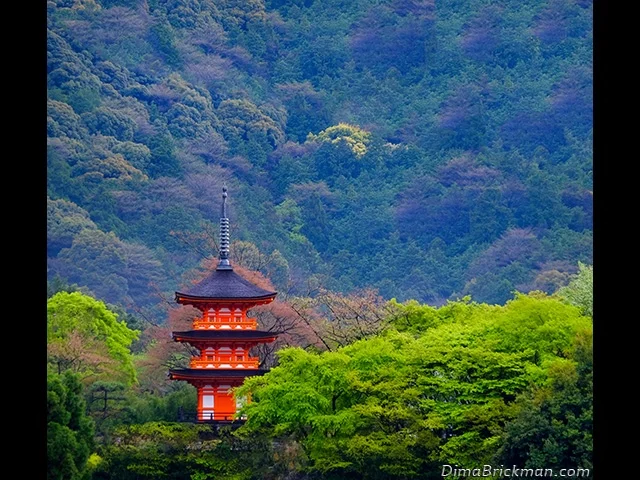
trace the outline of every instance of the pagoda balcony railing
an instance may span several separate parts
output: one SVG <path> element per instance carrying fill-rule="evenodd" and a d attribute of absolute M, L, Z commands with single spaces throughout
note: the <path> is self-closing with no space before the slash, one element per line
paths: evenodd
<path fill-rule="evenodd" d="M 225 413 L 199 412 L 201 413 L 193 412 L 184 412 L 180 407 L 178 411 L 177 421 L 181 422 L 196 423 L 200 423 L 204 422 L 209 423 L 213 423 L 230 424 L 239 426 L 245 423 L 246 419 L 246 415 L 236 419 L 235 413 Z"/>
<path fill-rule="evenodd" d="M 210 329 L 234 329 L 255 330 L 257 327 L 257 323 L 255 319 L 250 319 L 252 320 L 223 322 L 217 321 L 211 321 L 195 320 L 193 323 L 193 330 Z"/>
<path fill-rule="evenodd" d="M 244 361 L 220 361 L 204 360 L 197 358 L 190 361 L 190 368 L 197 369 L 211 369 L 222 368 L 226 369 L 230 368 L 235 369 L 257 369 L 260 363 L 258 358 L 250 358 Z"/>

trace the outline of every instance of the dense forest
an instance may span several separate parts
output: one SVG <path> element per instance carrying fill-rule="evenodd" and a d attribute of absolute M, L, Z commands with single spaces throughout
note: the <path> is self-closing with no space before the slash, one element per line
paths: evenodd
<path fill-rule="evenodd" d="M 150 310 L 185 281 L 184 274 L 215 253 L 210 233 L 216 229 L 221 185 L 228 184 L 232 239 L 246 242 L 263 258 L 259 270 L 271 277 L 279 290 L 301 295 L 318 286 L 345 293 L 358 288 L 376 288 L 384 298 L 414 299 L 436 305 L 467 295 L 487 303 L 505 303 L 514 290 L 554 292 L 577 270 L 577 262 L 592 263 L 592 154 L 591 3 L 575 0 L 489 1 L 357 1 L 61 0 L 48 2 L 48 117 L 49 275 L 83 285 L 108 302 Z"/>
<path fill-rule="evenodd" d="M 439 478 L 441 465 L 517 464 L 522 467 L 591 468 L 592 282 L 592 4 L 591 0 L 51 0 L 47 2 L 47 75 L 48 479 L 388 479 Z M 221 186 L 228 185 L 232 261 L 239 275 L 280 292 L 275 303 L 255 309 L 260 326 L 285 332 L 276 344 L 256 352 L 271 372 L 242 386 L 255 400 L 245 408 L 251 420 L 238 430 L 213 437 L 207 426 L 175 422 L 196 407 L 193 387 L 166 379 L 168 369 L 188 362 L 189 350 L 170 341 L 170 331 L 189 325 L 195 311 L 175 305 L 173 293 L 205 275 L 216 255 Z"/>

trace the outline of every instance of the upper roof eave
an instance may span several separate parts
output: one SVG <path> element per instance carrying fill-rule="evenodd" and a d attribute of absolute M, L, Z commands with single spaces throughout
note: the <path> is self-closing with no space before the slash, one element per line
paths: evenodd
<path fill-rule="evenodd" d="M 259 287 L 236 273 L 231 269 L 216 269 L 201 281 L 186 291 L 182 292 L 175 292 L 177 302 L 183 300 L 196 302 L 217 301 L 244 301 L 248 302 L 269 300 L 275 298 L 277 292 L 270 291 Z"/>
<path fill-rule="evenodd" d="M 175 301 L 181 304 L 183 300 L 206 303 L 231 302 L 243 302 L 248 303 L 265 300 L 274 299 L 277 293 L 275 293 L 258 297 L 214 297 L 194 296 L 179 292 L 175 292 Z"/>

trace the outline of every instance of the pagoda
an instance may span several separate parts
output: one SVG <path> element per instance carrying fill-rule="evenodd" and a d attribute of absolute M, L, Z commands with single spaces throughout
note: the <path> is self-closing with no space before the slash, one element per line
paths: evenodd
<path fill-rule="evenodd" d="M 196 387 L 198 395 L 197 418 L 198 422 L 216 422 L 233 421 L 237 409 L 241 406 L 242 400 L 234 398 L 231 389 L 242 384 L 246 377 L 265 374 L 267 370 L 259 368 L 259 358 L 249 356 L 250 349 L 260 344 L 275 341 L 278 333 L 258 330 L 256 320 L 247 316 L 247 311 L 254 306 L 267 304 L 273 301 L 277 293 L 262 289 L 235 273 L 229 261 L 229 221 L 226 210 L 227 189 L 223 186 L 220 226 L 220 238 L 219 259 L 217 268 L 200 282 L 184 292 L 175 292 L 176 303 L 196 307 L 203 315 L 194 319 L 191 331 L 172 331 L 173 341 L 189 343 L 199 351 L 199 355 L 192 357 L 189 368 L 169 370 L 169 379 L 186 381 Z"/>

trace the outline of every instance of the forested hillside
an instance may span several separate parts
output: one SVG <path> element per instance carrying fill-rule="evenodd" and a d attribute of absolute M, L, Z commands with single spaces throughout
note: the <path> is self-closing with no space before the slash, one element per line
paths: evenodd
<path fill-rule="evenodd" d="M 476 301 L 503 304 L 515 290 L 553 292 L 568 282 L 580 262 L 592 263 L 592 37 L 590 0 L 407 0 L 49 0 L 48 8 L 48 275 L 60 284 L 76 284 L 101 299 L 161 322 L 160 307 L 205 259 L 217 254 L 215 240 L 222 184 L 228 184 L 234 260 L 268 276 L 279 291 L 302 296 L 321 287 L 344 294 L 364 287 L 377 289 L 383 298 L 414 299 L 434 305 L 469 294 Z"/>
<path fill-rule="evenodd" d="M 47 2 L 48 124 L 47 480 L 398 480 L 442 478 L 444 464 L 470 469 L 486 465 L 579 472 L 574 478 L 593 478 L 592 405 L 593 354 L 592 181 L 592 5 L 591 0 L 51 0 Z M 216 263 L 222 185 L 228 186 L 227 209 L 231 224 L 231 260 L 236 274 L 279 296 L 271 303 L 250 309 L 261 330 L 278 333 L 276 341 L 251 348 L 264 375 L 251 377 L 233 393 L 246 420 L 231 427 L 195 423 L 197 398 L 192 384 L 167 379 L 168 370 L 188 367 L 195 348 L 172 340 L 171 332 L 191 329 L 198 310 L 176 304 L 173 294 L 204 278 Z"/>

